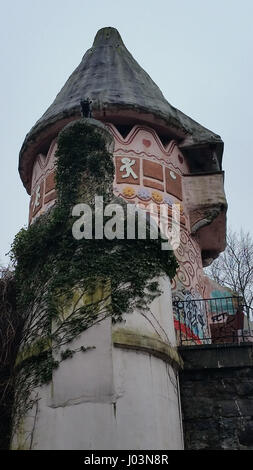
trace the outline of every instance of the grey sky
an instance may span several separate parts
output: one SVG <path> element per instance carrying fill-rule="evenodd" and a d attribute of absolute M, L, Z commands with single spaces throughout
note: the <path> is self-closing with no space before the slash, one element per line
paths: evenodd
<path fill-rule="evenodd" d="M 253 14 L 253 0 L 247 0 L 155 0 L 68 0 L 0 0 L 0 46 L 1 74 L 0 78 L 1 108 L 1 145 L 0 173 L 1 208 L 0 263 L 6 263 L 9 259 L 5 256 L 16 233 L 27 223 L 29 198 L 21 182 L 17 171 L 19 150 L 26 134 L 52 102 L 58 92 L 92 43 L 97 30 L 105 26 L 112 26 L 118 29 L 126 46 L 138 62 L 150 75 L 160 88 L 167 100 L 173 105 L 222 137 L 225 143 L 223 166 L 226 173 L 225 186 L 229 205 L 228 223 L 235 230 L 242 228 L 253 233 L 253 222 L 250 210 L 253 191 L 252 172 L 253 168 L 251 147 L 253 116 L 253 100 L 252 96 L 253 70 L 252 58 L 253 42 L 252 22 Z"/>

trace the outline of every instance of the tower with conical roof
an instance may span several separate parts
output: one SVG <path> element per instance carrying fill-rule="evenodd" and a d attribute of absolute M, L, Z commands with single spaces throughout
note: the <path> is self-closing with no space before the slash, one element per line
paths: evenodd
<path fill-rule="evenodd" d="M 157 86 L 127 50 L 115 28 L 104 28 L 97 32 L 92 48 L 86 52 L 80 64 L 67 81 L 52 104 L 27 135 L 20 152 L 19 169 L 22 181 L 31 198 L 29 212 L 30 236 L 27 240 L 34 248 L 34 262 L 20 255 L 19 263 L 29 267 L 34 285 L 32 306 L 27 306 L 27 296 L 23 296 L 21 304 L 26 312 L 26 330 L 17 360 L 19 386 L 17 394 L 32 397 L 28 404 L 21 399 L 13 434 L 12 448 L 51 449 L 181 449 L 183 445 L 177 370 L 183 365 L 177 351 L 177 319 L 173 316 L 172 299 L 196 299 L 208 297 L 210 289 L 203 273 L 203 267 L 209 264 L 225 247 L 226 203 L 221 166 L 223 143 L 220 137 L 202 126 L 169 104 Z M 159 214 L 165 204 L 171 226 L 173 204 L 180 204 L 180 245 L 174 250 L 178 265 L 176 273 L 171 255 L 166 259 L 147 246 L 133 250 L 97 245 L 89 256 L 90 245 L 81 249 L 68 240 L 69 225 L 60 226 L 74 204 L 91 203 L 99 193 L 104 195 L 107 202 L 121 202 L 124 207 L 140 204 L 145 209 L 151 203 L 156 205 Z M 92 104 L 92 118 L 81 118 L 81 100 L 90 100 Z M 157 281 L 156 295 L 151 295 L 153 281 Z M 24 389 L 24 376 L 33 385 Z M 115 262 L 110 271 L 105 268 L 113 258 Z M 193 334 L 197 338 L 198 327 L 195 323 Z M 81 251 L 84 258 L 83 265 L 79 263 Z M 35 380 L 29 375 L 33 367 Z M 114 173 L 110 161 L 110 154 L 113 159 Z M 21 372 L 28 363 L 27 373 Z M 155 252 L 158 260 L 152 260 Z M 197 318 L 201 321 L 201 311 Z"/>

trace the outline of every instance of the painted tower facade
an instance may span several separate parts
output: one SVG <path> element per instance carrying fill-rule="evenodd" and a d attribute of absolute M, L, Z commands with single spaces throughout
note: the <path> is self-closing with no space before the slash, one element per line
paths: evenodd
<path fill-rule="evenodd" d="M 210 287 L 203 270 L 225 247 L 226 206 L 221 165 L 223 143 L 219 136 L 206 129 L 170 105 L 150 77 L 137 63 L 125 47 L 119 34 L 114 28 L 105 28 L 97 32 L 92 48 L 87 51 L 78 67 L 70 77 L 50 107 L 27 135 L 21 150 L 19 168 L 22 181 L 31 197 L 29 212 L 29 225 L 34 226 L 41 217 L 52 211 L 59 196 L 56 187 L 59 141 L 59 133 L 64 134 L 80 119 L 80 100 L 87 99 L 92 100 L 92 117 L 84 120 L 95 133 L 103 136 L 106 148 L 113 156 L 115 171 L 111 186 L 112 195 L 128 204 L 141 204 L 144 208 L 152 202 L 158 207 L 166 204 L 170 226 L 172 222 L 172 205 L 180 203 L 180 246 L 174 251 L 179 265 L 171 282 L 168 276 L 157 276 L 161 294 L 150 303 L 150 309 L 144 312 L 136 306 L 131 313 L 125 313 L 120 324 L 107 317 L 72 339 L 71 346 L 77 353 L 54 370 L 50 381 L 32 392 L 38 397 L 13 434 L 12 448 L 51 449 L 183 449 L 183 441 L 177 371 L 183 365 L 177 352 L 178 318 L 173 315 L 172 300 L 200 299 L 210 297 Z M 104 296 L 106 289 L 97 284 L 95 296 Z M 89 350 L 85 357 L 82 350 L 83 343 Z M 32 347 L 25 356 L 36 355 Z M 197 316 L 203 329 L 201 310 Z M 66 318 L 67 300 L 62 309 Z M 21 346 L 20 363 L 23 359 Z"/>

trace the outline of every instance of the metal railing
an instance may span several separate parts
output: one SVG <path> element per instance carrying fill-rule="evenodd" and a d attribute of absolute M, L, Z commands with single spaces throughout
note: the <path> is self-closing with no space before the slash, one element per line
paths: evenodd
<path fill-rule="evenodd" d="M 249 307 L 243 305 L 241 297 L 218 297 L 220 298 L 198 299 L 191 298 L 184 300 L 177 299 L 173 301 L 174 320 L 178 343 L 180 345 L 214 344 L 223 343 L 229 343 L 238 344 L 245 342 L 253 341 L 253 321 L 251 312 Z"/>

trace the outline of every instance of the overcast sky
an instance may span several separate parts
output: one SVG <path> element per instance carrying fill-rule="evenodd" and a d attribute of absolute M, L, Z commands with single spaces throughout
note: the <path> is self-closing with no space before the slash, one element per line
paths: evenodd
<path fill-rule="evenodd" d="M 95 34 L 101 27 L 112 26 L 118 29 L 126 46 L 135 58 L 157 84 L 170 103 L 206 127 L 220 135 L 225 143 L 223 166 L 225 173 L 225 188 L 229 206 L 227 223 L 235 230 L 242 228 L 253 233 L 253 223 L 251 209 L 253 190 L 252 172 L 253 168 L 252 141 L 253 109 L 252 87 L 253 81 L 253 29 L 252 25 L 253 11 L 253 0 L 241 0 L 141 0 L 0 0 L 0 23 L 1 73 L 0 77 L 1 111 L 1 148 L 0 171 L 1 210 L 0 261 L 3 265 L 8 262 L 7 252 L 16 233 L 27 223 L 29 199 L 18 175 L 18 154 L 26 134 L 49 106 L 69 76 L 79 63 L 86 50 L 91 47 Z"/>

